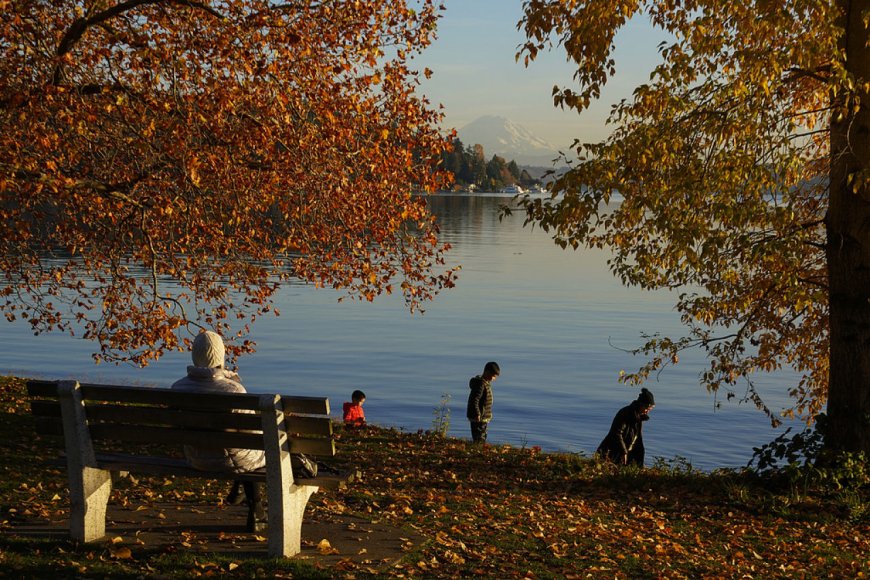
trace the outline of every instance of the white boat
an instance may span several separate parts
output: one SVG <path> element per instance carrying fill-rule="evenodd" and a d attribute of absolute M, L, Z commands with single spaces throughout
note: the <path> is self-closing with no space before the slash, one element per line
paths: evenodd
<path fill-rule="evenodd" d="M 501 189 L 501 193 L 521 194 L 526 192 L 521 186 L 517 185 L 509 185 Z"/>

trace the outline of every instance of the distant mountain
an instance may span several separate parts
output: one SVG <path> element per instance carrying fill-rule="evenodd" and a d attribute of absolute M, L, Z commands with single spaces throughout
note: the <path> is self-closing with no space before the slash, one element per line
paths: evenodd
<path fill-rule="evenodd" d="M 490 159 L 494 155 L 498 155 L 509 161 L 513 160 L 522 165 L 530 165 L 550 167 L 553 159 L 557 156 L 557 148 L 546 141 L 534 135 L 529 131 L 506 118 L 498 116 L 482 116 L 456 131 L 464 146 L 479 144 L 483 146 L 486 159 Z"/>

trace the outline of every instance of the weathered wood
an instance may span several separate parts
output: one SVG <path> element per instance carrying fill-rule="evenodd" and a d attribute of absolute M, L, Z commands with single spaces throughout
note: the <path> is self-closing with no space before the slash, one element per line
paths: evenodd
<path fill-rule="evenodd" d="M 234 393 L 195 391 L 183 391 L 157 387 L 143 387 L 79 383 L 85 398 L 89 401 L 120 402 L 146 404 L 162 404 L 167 406 L 180 407 L 196 405 L 201 408 L 220 409 L 242 409 L 257 410 L 259 394 L 249 393 Z M 329 414 L 328 399 L 321 397 L 313 397 L 282 395 L 282 404 L 285 412 L 304 414 Z M 56 382 L 31 380 L 27 381 L 28 393 L 32 396 L 47 397 L 56 397 Z"/>
<path fill-rule="evenodd" d="M 28 394 L 32 397 L 47 397 L 56 398 L 58 394 L 57 391 L 57 381 L 37 380 L 26 380 L 26 386 Z"/>
<path fill-rule="evenodd" d="M 93 440 L 114 443 L 124 442 L 187 445 L 210 447 L 253 449 L 264 449 L 263 435 L 259 433 L 250 433 L 210 430 L 191 430 L 173 427 L 144 425 L 106 424 L 99 423 L 90 425 L 89 429 Z"/>
<path fill-rule="evenodd" d="M 329 437 L 333 436 L 333 423 L 329 417 L 320 417 L 287 415 L 285 410 L 286 431 L 292 437 L 298 435 L 319 435 Z"/>
<path fill-rule="evenodd" d="M 164 425 L 185 428 L 204 429 L 218 431 L 237 429 L 259 432 L 261 426 L 259 416 L 252 413 L 235 413 L 231 410 L 215 411 L 203 411 L 174 408 L 148 407 L 117 404 L 94 404 L 87 407 L 87 417 L 90 423 L 123 424 Z"/>
<path fill-rule="evenodd" d="M 281 398 L 284 413 L 291 414 L 291 413 L 321 415 L 330 415 L 330 410 L 328 398 L 313 397 L 291 396 L 282 395 Z"/>
<path fill-rule="evenodd" d="M 190 467 L 184 459 L 136 455 L 106 453 L 96 455 L 96 464 L 98 468 L 116 472 L 129 472 L 156 475 L 227 480 L 251 481 L 264 483 L 266 479 L 266 469 L 238 473 L 229 471 L 203 471 Z M 319 473 L 316 478 L 302 478 L 294 476 L 295 485 L 310 485 L 327 489 L 336 490 L 345 489 L 347 485 L 356 479 L 356 473 L 352 471 L 334 473 Z"/>
<path fill-rule="evenodd" d="M 131 424 L 173 425 L 178 427 L 222 430 L 235 429 L 250 431 L 260 431 L 261 421 L 257 414 L 191 410 L 172 408 L 135 406 L 119 404 L 106 403 L 88 405 L 86 410 L 88 422 Z M 287 417 L 287 432 L 294 436 L 314 435 L 328 437 L 333 435 L 333 425 L 330 418 L 305 415 L 294 415 Z M 60 405 L 57 401 L 43 400 L 33 400 L 31 404 L 31 412 L 35 417 L 60 419 L 61 415 Z"/>
<path fill-rule="evenodd" d="M 61 414 L 60 403 L 56 400 L 52 401 L 48 400 L 32 400 L 30 404 L 32 414 L 37 417 L 53 418 L 60 419 L 62 415 Z"/>
<path fill-rule="evenodd" d="M 310 439 L 294 437 L 290 439 L 290 452 L 295 454 L 300 453 L 308 455 L 323 456 L 331 456 L 335 455 L 335 444 L 333 439 Z"/>

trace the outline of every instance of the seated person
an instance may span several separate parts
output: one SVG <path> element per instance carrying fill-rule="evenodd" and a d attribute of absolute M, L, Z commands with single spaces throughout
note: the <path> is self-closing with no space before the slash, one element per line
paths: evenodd
<path fill-rule="evenodd" d="M 363 407 L 366 397 L 364 393 L 360 390 L 355 390 L 352 394 L 352 401 L 343 403 L 343 418 L 345 426 L 350 428 L 363 427 L 366 425 L 366 421 Z"/>
<path fill-rule="evenodd" d="M 246 392 L 237 373 L 224 369 L 225 348 L 222 338 L 214 331 L 205 331 L 195 338 L 192 349 L 192 365 L 187 367 L 187 375 L 173 384 L 171 389 L 185 391 Z M 194 468 L 206 471 L 230 471 L 239 473 L 256 470 L 265 466 L 265 455 L 263 450 L 242 449 L 184 445 L 184 452 L 188 462 Z M 248 531 L 259 532 L 265 529 L 267 518 L 262 499 L 263 493 L 262 484 L 251 482 L 242 482 L 249 508 L 248 519 Z M 236 503 L 230 498 L 228 503 Z"/>

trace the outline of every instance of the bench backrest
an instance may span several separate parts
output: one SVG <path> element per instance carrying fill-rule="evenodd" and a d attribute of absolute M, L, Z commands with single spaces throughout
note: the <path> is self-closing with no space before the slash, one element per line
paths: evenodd
<path fill-rule="evenodd" d="M 95 443 L 184 444 L 232 448 L 264 449 L 260 403 L 262 394 L 187 392 L 158 388 L 89 384 L 80 384 L 84 411 L 91 440 Z M 284 414 L 284 430 L 289 440 L 291 453 L 303 453 L 318 456 L 333 456 L 335 452 L 328 398 L 302 397 L 281 395 L 279 401 Z M 37 429 L 40 434 L 63 435 L 62 415 L 58 392 L 58 381 L 27 381 L 28 392 L 31 396 L 31 410 L 37 421 Z"/>

